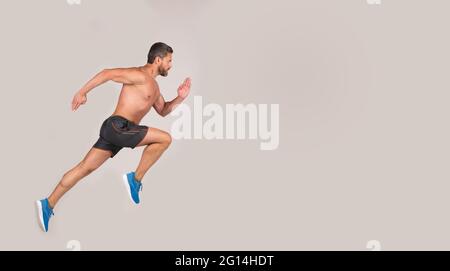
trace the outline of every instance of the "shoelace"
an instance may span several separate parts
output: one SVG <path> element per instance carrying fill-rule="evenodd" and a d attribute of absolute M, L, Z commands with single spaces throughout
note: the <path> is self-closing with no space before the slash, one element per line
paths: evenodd
<path fill-rule="evenodd" d="M 50 218 L 52 215 L 54 215 L 53 209 L 52 209 L 48 207 L 47 206 L 47 210 Z"/>

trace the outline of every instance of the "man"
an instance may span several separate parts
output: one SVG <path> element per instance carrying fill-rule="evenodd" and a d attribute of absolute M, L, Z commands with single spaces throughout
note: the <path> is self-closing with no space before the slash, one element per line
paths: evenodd
<path fill-rule="evenodd" d="M 178 96 L 170 102 L 166 102 L 161 94 L 155 78 L 160 75 L 167 76 L 171 66 L 173 50 L 166 44 L 159 42 L 152 45 L 148 54 L 147 64 L 139 67 L 106 69 L 97 74 L 82 87 L 75 95 L 72 102 L 72 111 L 76 110 L 87 101 L 87 93 L 96 87 L 110 80 L 123 84 L 116 109 L 103 123 L 100 130 L 100 136 L 98 140 L 80 163 L 64 174 L 61 180 L 49 197 L 36 202 L 39 220 L 44 231 L 48 232 L 48 223 L 53 213 L 53 209 L 61 197 L 79 181 L 101 166 L 108 158 L 113 157 L 124 147 L 134 148 L 141 146 L 145 146 L 140 162 L 135 171 L 123 174 L 123 181 L 131 200 L 136 204 L 140 203 L 139 192 L 142 188 L 142 179 L 151 166 L 155 163 L 171 143 L 171 135 L 164 131 L 138 124 L 153 106 L 162 117 L 167 115 L 188 96 L 191 84 L 191 79 L 187 77 L 178 89 Z"/>

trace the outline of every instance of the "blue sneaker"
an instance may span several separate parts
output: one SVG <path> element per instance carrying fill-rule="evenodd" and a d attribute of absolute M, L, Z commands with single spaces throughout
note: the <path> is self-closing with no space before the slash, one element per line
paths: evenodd
<path fill-rule="evenodd" d="M 38 214 L 38 218 L 41 226 L 44 231 L 47 232 L 48 230 L 48 224 L 50 219 L 53 214 L 54 216 L 53 210 L 50 206 L 47 198 L 44 199 L 36 201 L 37 210 Z"/>
<path fill-rule="evenodd" d="M 129 172 L 131 173 L 124 174 L 123 177 L 123 181 L 130 197 L 130 198 L 135 204 L 139 204 L 140 200 L 139 199 L 139 193 L 142 189 L 142 184 L 141 182 L 136 180 L 135 177 L 135 172 Z"/>

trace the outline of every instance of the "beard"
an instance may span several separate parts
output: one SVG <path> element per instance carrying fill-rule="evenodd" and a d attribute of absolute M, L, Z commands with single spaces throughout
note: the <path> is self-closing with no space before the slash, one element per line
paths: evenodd
<path fill-rule="evenodd" d="M 159 75 L 166 77 L 168 74 L 168 70 L 165 69 L 161 67 L 159 67 L 158 70 Z"/>

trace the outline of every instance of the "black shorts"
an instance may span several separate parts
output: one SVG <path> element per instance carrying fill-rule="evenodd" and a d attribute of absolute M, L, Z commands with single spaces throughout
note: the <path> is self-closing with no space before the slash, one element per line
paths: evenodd
<path fill-rule="evenodd" d="M 147 133 L 148 127 L 142 125 L 138 125 L 131 121 L 130 121 L 123 117 L 118 115 L 112 115 L 104 121 L 101 127 L 100 132 L 100 137 L 93 147 L 99 148 L 104 150 L 108 150 L 112 151 L 111 158 L 115 156 L 123 147 L 128 147 L 134 149 L 138 143 L 140 143 Z"/>

